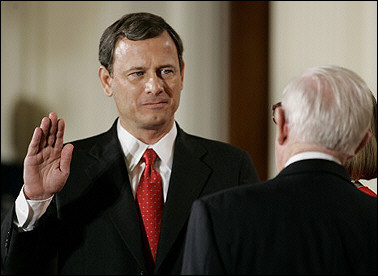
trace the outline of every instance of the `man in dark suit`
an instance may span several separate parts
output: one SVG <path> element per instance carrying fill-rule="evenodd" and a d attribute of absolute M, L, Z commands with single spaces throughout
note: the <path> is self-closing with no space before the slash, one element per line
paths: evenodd
<path fill-rule="evenodd" d="M 24 163 L 24 185 L 14 207 L 2 225 L 2 271 L 9 274 L 22 273 L 92 274 L 180 274 L 187 222 L 193 201 L 201 196 L 234 186 L 240 185 L 259 180 L 252 162 L 247 153 L 231 145 L 190 135 L 184 132 L 175 121 L 174 115 L 179 105 L 180 95 L 183 86 L 184 66 L 182 55 L 183 47 L 180 37 L 161 17 L 146 13 L 137 13 L 124 16 L 106 29 L 101 38 L 99 56 L 100 60 L 99 77 L 105 94 L 114 98 L 119 116 L 109 131 L 96 136 L 63 145 L 63 138 L 65 122 L 53 112 L 43 119 L 40 126 L 34 132 Z M 144 199 L 138 187 L 147 185 L 152 184 L 159 202 L 163 200 L 163 213 L 152 215 L 152 220 L 162 224 L 152 235 L 148 229 L 147 215 L 141 214 L 145 210 Z M 155 152 L 156 161 L 150 163 L 144 153 Z M 154 241 L 150 241 L 150 235 L 158 238 L 157 253 L 154 249 Z M 162 216 L 161 222 L 157 219 Z"/>
<path fill-rule="evenodd" d="M 273 114 L 276 125 L 275 151 L 277 168 L 281 171 L 276 177 L 265 182 L 227 189 L 195 201 L 189 221 L 184 256 L 182 274 L 257 274 L 261 275 L 266 274 L 373 274 L 377 274 L 377 202 L 375 198 L 360 191 L 354 186 L 343 164 L 364 146 L 369 137 L 368 128 L 373 109 L 368 88 L 362 79 L 348 69 L 334 66 L 308 68 L 303 75 L 293 80 L 285 89 L 281 103 L 274 105 Z"/>

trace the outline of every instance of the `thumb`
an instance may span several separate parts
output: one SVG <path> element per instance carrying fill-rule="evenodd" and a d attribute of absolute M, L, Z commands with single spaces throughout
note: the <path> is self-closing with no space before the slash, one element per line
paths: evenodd
<path fill-rule="evenodd" d="M 64 146 L 62 150 L 61 155 L 60 170 L 64 173 L 68 175 L 69 175 L 70 171 L 70 165 L 72 157 L 73 150 L 74 146 L 72 144 L 68 144 Z"/>

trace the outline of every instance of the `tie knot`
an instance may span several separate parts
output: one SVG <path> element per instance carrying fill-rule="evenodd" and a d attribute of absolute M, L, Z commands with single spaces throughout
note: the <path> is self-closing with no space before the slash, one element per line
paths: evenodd
<path fill-rule="evenodd" d="M 157 158 L 157 154 L 156 153 L 153 149 L 149 148 L 150 149 L 147 149 L 143 155 L 143 159 L 145 160 L 146 165 L 152 165 L 156 159 Z"/>

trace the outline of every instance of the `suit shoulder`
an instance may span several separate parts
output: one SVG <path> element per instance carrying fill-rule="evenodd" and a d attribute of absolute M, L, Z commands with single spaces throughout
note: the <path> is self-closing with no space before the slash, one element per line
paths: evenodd
<path fill-rule="evenodd" d="M 233 152 L 246 152 L 246 151 L 232 144 L 225 142 L 217 140 L 202 137 L 190 134 L 185 133 L 186 139 L 199 144 L 206 148 L 216 150 L 228 151 Z"/>
<path fill-rule="evenodd" d="M 266 201 L 270 196 L 269 196 L 273 188 L 274 190 L 276 185 L 273 180 L 269 180 L 265 181 L 261 181 L 246 183 L 245 185 L 232 187 L 224 189 L 220 191 L 204 196 L 200 199 L 205 205 L 218 206 L 229 206 L 231 209 L 234 204 L 239 205 L 245 201 L 246 204 L 250 204 L 255 203 Z"/>

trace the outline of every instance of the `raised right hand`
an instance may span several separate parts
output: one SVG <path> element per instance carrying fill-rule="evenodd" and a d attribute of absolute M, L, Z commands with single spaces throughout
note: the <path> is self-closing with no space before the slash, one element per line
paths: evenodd
<path fill-rule="evenodd" d="M 35 129 L 32 139 L 29 145 L 27 154 L 24 160 L 24 193 L 27 199 L 38 200 L 46 199 L 58 192 L 64 187 L 70 172 L 70 165 L 72 157 L 73 148 L 73 144 L 66 144 L 63 148 L 63 139 L 65 124 L 63 119 L 58 119 L 56 113 L 51 112 L 48 117 L 43 118 L 40 126 Z"/>

